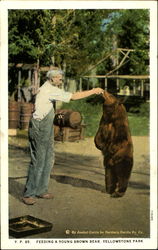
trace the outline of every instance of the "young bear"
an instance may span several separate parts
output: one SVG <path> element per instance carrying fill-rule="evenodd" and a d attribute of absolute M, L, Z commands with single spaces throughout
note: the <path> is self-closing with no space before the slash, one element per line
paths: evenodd
<path fill-rule="evenodd" d="M 96 134 L 94 141 L 97 148 L 102 151 L 104 158 L 105 176 L 105 180 L 106 192 L 110 194 L 111 196 L 116 198 L 124 195 L 127 188 L 133 164 L 133 145 L 130 132 L 126 110 L 123 104 L 115 97 L 111 94 L 104 90 L 103 96 L 104 100 L 103 107 L 103 113 L 102 117 L 100 121 L 99 128 Z"/>

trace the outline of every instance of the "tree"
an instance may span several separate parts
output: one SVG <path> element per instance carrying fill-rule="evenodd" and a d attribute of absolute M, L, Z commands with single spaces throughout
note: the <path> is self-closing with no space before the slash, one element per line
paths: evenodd
<path fill-rule="evenodd" d="M 104 50 L 104 37 L 103 33 L 101 29 L 101 25 L 103 16 L 106 16 L 109 11 L 105 10 L 56 10 L 53 14 L 53 26 L 52 31 L 54 39 L 50 45 L 49 43 L 49 49 L 48 53 L 53 54 L 54 60 L 57 65 L 61 67 L 66 64 L 66 70 L 68 75 L 73 75 L 80 74 L 92 63 L 99 59 Z"/>
<path fill-rule="evenodd" d="M 148 69 L 149 62 L 149 11 L 146 9 L 129 9 L 125 10 L 117 10 L 109 15 L 108 19 L 105 20 L 104 25 L 104 32 L 107 38 L 106 43 L 111 51 L 115 42 L 118 48 L 134 49 L 135 51 L 130 54 L 130 59 L 128 63 L 123 67 L 119 69 L 119 73 L 122 74 L 126 71 L 126 74 L 149 74 L 149 67 Z"/>
<path fill-rule="evenodd" d="M 9 39 L 9 62 L 21 62 L 30 63 L 37 62 L 37 60 L 41 60 L 45 52 L 47 44 L 50 43 L 51 38 L 51 34 L 49 30 L 51 26 L 51 12 L 48 10 L 26 10 L 9 10 L 9 16 L 8 23 L 9 29 L 8 33 Z"/>
<path fill-rule="evenodd" d="M 100 56 L 104 50 L 104 36 L 101 28 L 102 18 L 106 16 L 109 11 L 107 10 L 66 10 L 9 10 L 9 60 L 16 62 L 32 62 L 40 60 L 40 64 L 50 65 L 52 62 L 63 69 L 66 65 L 66 70 L 68 75 L 74 75 L 79 74 L 88 67 L 88 65 L 100 58 Z"/>
<path fill-rule="evenodd" d="M 115 48 L 120 47 L 124 48 L 135 49 L 135 52 L 131 54 L 130 58 L 131 60 L 123 67 L 118 70 L 120 74 L 124 72 L 127 74 L 144 74 L 148 72 L 148 68 L 149 30 L 149 11 L 142 9 L 125 10 L 81 9 L 60 9 L 56 10 L 9 10 L 9 62 L 18 62 L 33 63 L 39 61 L 41 65 L 48 65 L 53 64 L 65 70 L 68 77 L 69 76 L 80 76 L 88 69 L 90 65 L 94 65 L 98 61 L 107 53 Z M 111 59 L 100 66 L 98 70 L 105 72 L 111 69 L 114 66 Z"/>

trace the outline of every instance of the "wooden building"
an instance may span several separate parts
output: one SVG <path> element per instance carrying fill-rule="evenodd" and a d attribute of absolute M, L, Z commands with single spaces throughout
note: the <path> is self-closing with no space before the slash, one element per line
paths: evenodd
<path fill-rule="evenodd" d="M 80 89 L 82 89 L 82 80 L 85 79 L 104 79 L 104 87 L 107 91 L 108 89 L 108 85 L 109 79 L 112 79 L 116 81 L 116 91 L 118 95 L 122 95 L 135 96 L 145 97 L 145 99 L 149 100 L 150 86 L 150 76 L 148 75 L 119 75 L 119 69 L 130 60 L 129 54 L 135 51 L 136 50 L 130 49 L 117 48 L 117 49 L 108 54 L 102 59 L 94 65 L 90 67 L 88 71 L 84 73 L 80 79 Z M 98 65 L 102 63 L 110 57 L 112 57 L 115 53 L 116 55 L 116 60 L 114 69 L 110 71 L 105 73 L 105 75 L 98 75 L 92 74 L 92 71 L 97 68 Z M 120 81 L 124 79 L 127 83 L 123 86 L 121 86 Z M 132 82 L 132 87 L 128 85 L 128 83 L 128 81 Z M 121 53 L 122 57 L 119 56 Z M 119 58 L 121 58 L 120 62 Z"/>

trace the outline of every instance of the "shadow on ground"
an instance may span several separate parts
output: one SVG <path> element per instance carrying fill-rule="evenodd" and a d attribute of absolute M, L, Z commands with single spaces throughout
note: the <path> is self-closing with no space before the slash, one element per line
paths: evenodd
<path fill-rule="evenodd" d="M 18 178 L 9 178 L 9 194 L 13 196 L 15 198 L 21 201 L 21 197 L 22 198 L 25 186 L 23 184 L 19 183 L 17 179 L 20 179 Z M 27 177 L 22 177 L 25 178 Z"/>
<path fill-rule="evenodd" d="M 21 151 L 25 153 L 30 153 L 30 150 L 28 146 L 23 147 L 25 146 L 21 146 L 9 145 L 9 148 L 10 154 L 12 150 L 17 151 L 17 153 L 20 153 L 18 151 Z"/>
<path fill-rule="evenodd" d="M 92 189 L 103 192 L 105 191 L 105 187 L 104 186 L 88 180 L 77 178 L 72 177 L 68 176 L 60 175 L 51 175 L 51 178 L 55 179 L 58 182 L 65 184 L 69 184 L 75 187 L 89 188 Z M 129 187 L 135 189 L 148 190 L 150 189 L 149 185 L 145 184 L 145 183 L 130 181 L 129 183 Z"/>
<path fill-rule="evenodd" d="M 88 188 L 99 191 L 104 192 L 105 192 L 105 188 L 104 186 L 89 180 L 78 178 L 62 175 L 51 175 L 51 179 L 52 178 L 58 182 L 63 184 L 67 184 L 71 185 L 75 187 L 84 188 Z M 23 177 L 9 178 L 9 193 L 17 199 L 21 200 L 21 198 L 23 194 L 24 189 L 24 185 L 18 182 L 18 179 L 27 178 L 27 176 L 25 176 Z M 143 190 L 150 190 L 150 186 L 144 183 L 131 181 L 129 183 L 129 187 L 134 189 Z M 143 192 L 142 194 L 150 195 L 149 194 L 149 193 Z"/>

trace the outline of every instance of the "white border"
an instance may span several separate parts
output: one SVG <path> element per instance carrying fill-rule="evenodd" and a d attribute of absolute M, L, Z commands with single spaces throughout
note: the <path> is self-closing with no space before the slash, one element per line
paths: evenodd
<path fill-rule="evenodd" d="M 2 249 L 76 249 L 132 249 L 156 249 L 157 243 L 157 169 L 157 25 L 157 2 L 155 1 L 80 1 L 28 1 L 0 1 L 1 13 L 1 43 L 0 72 L 1 80 L 0 84 L 1 88 L 1 130 L 1 165 L 2 169 L 1 176 L 1 197 L 2 201 L 1 208 L 1 218 L 2 232 L 1 236 L 2 242 Z M 150 73 L 151 77 L 150 81 L 151 91 L 151 99 L 150 97 L 151 105 L 150 128 L 150 158 L 151 174 L 150 181 L 151 185 L 150 206 L 153 219 L 151 221 L 151 238 L 147 239 L 143 239 L 143 243 L 134 243 L 132 239 L 132 245 L 127 243 L 123 244 L 115 243 L 110 244 L 111 238 L 108 243 L 102 245 L 104 239 L 99 239 L 101 244 L 76 244 L 42 244 L 36 245 L 36 239 L 30 239 L 30 244 L 23 244 L 24 241 L 16 240 L 19 242 L 15 244 L 15 240 L 8 238 L 8 203 L 3 201 L 8 201 L 8 132 L 8 85 L 7 87 L 8 79 L 8 46 L 7 15 L 8 9 L 74 9 L 129 9 L 140 9 L 145 8 L 150 9 L 150 21 L 150 36 L 151 40 L 150 45 Z"/>
<path fill-rule="evenodd" d="M 2 7 L 3 6 L 7 9 L 57 9 L 74 9 L 72 8 L 81 9 L 142 9 L 149 8 L 147 9 L 154 7 L 155 9 L 157 5 L 156 1 L 50 1 L 29 1 L 31 2 L 25 1 L 5 1 L 1 2 Z"/>

